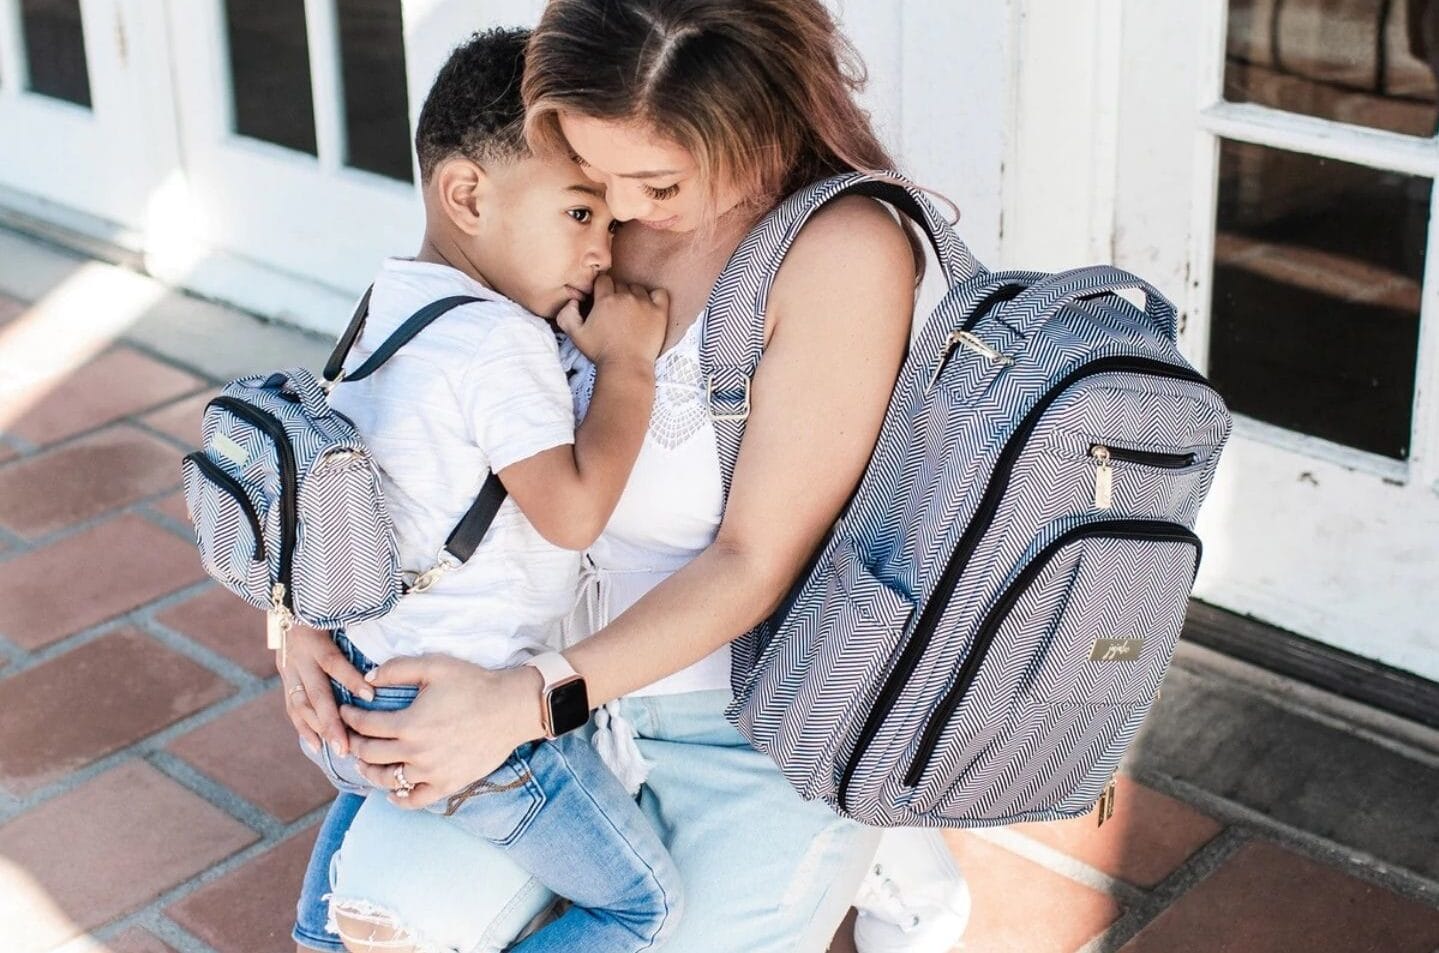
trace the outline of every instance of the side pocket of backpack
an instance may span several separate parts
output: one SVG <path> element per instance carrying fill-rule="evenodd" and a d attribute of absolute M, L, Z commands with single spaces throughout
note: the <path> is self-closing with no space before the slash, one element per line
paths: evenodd
<path fill-rule="evenodd" d="M 271 583 L 263 530 L 265 524 L 264 497 L 227 471 L 201 450 L 183 457 L 182 478 L 187 508 L 194 528 L 202 564 L 208 574 L 232 592 L 259 608 L 268 608 Z"/>

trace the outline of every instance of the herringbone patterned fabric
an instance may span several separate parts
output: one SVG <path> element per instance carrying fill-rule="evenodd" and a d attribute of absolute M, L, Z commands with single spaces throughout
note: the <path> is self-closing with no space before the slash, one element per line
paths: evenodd
<path fill-rule="evenodd" d="M 361 437 L 347 419 L 331 411 L 317 380 L 307 369 L 295 368 L 273 375 L 242 378 L 228 384 L 204 411 L 202 449 L 187 457 L 184 464 L 186 496 L 204 566 L 217 581 L 259 608 L 270 609 L 274 584 L 284 584 L 284 603 L 302 623 L 319 628 L 334 628 L 387 613 L 403 591 L 394 529 L 386 510 L 375 465 Z M 247 510 L 257 517 L 253 522 L 243 516 Z"/>
<path fill-rule="evenodd" d="M 348 418 L 332 409 L 321 381 L 304 367 L 232 380 L 204 410 L 202 448 L 183 459 L 184 490 L 204 568 L 217 581 L 252 604 L 281 616 L 287 611 L 307 626 L 332 629 L 385 615 L 406 590 L 394 527 L 385 505 L 377 467 L 360 434 Z M 384 340 L 348 378 L 342 378 L 343 362 L 364 324 L 369 300 L 367 290 L 329 362 L 330 383 L 360 380 L 381 368 L 404 344 L 450 310 L 482 299 L 460 294 L 427 304 Z M 493 476 L 444 545 L 449 567 L 465 562 L 485 533 L 504 493 Z"/>
<path fill-rule="evenodd" d="M 823 799 L 841 813 L 876 825 L 983 826 L 1074 816 L 1092 808 L 1147 713 L 1175 647 L 1201 547 L 1191 531 L 1231 425 L 1224 403 L 1176 350 L 1174 308 L 1158 291 L 1129 274 L 1102 265 L 1059 274 L 985 271 L 917 189 L 883 194 L 929 230 L 952 289 L 920 329 L 900 374 L 873 457 L 849 506 L 780 613 L 734 643 L 732 720 L 755 747 L 770 754 L 803 797 Z M 739 451 L 750 377 L 759 361 L 765 297 L 785 251 L 805 220 L 824 203 L 850 191 L 877 194 L 872 175 L 856 174 L 823 181 L 787 200 L 756 227 L 729 262 L 708 305 L 702 354 L 727 479 Z M 1144 311 L 1112 292 L 1123 289 L 1145 291 Z"/>

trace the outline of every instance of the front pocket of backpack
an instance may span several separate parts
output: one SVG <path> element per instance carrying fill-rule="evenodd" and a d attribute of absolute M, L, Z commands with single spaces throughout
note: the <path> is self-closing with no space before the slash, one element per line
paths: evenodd
<path fill-rule="evenodd" d="M 268 607 L 271 581 L 263 532 L 264 514 L 259 493 L 252 494 L 244 485 L 200 450 L 184 457 L 182 461 L 183 488 L 187 506 L 194 528 L 202 564 L 208 574 L 230 590 L 258 607 Z"/>
<path fill-rule="evenodd" d="M 316 627 L 335 627 L 377 617 L 391 610 L 401 593 L 399 557 L 394 528 L 381 491 L 378 472 L 366 454 L 354 449 L 339 449 L 320 457 L 313 465 L 297 496 L 296 542 L 292 562 L 292 590 L 297 616 Z"/>
<path fill-rule="evenodd" d="M 969 799 L 981 813 L 989 801 L 1001 798 L 1033 764 L 1057 765 L 1079 755 L 1076 744 L 1097 745 L 1104 739 L 1076 725 L 1072 712 L 1104 713 L 1101 724 L 1122 727 L 1128 723 L 1127 709 L 1146 710 L 1175 648 L 1196 566 L 1199 540 L 1182 525 L 1146 520 L 1106 520 L 1070 529 L 1034 557 L 1013 579 L 977 628 L 956 677 L 928 719 L 903 781 L 916 792 L 911 807 L 919 812 L 956 800 L 956 789 L 969 792 Z M 1064 718 L 1050 717 L 1050 710 L 1068 712 Z"/>

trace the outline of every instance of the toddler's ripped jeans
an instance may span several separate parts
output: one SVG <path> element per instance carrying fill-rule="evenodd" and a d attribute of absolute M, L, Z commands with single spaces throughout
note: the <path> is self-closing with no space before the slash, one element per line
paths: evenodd
<path fill-rule="evenodd" d="M 514 953 L 543 953 L 581 949 L 598 953 L 626 953 L 655 948 L 672 931 L 680 913 L 681 893 L 677 871 L 651 825 L 581 732 L 572 732 L 558 739 L 523 744 L 495 771 L 425 809 L 498 846 L 543 885 L 572 903 L 561 916 L 515 946 Z M 310 870 L 303 889 L 295 935 L 297 942 L 319 949 L 337 949 L 335 912 L 344 912 L 347 921 L 405 929 L 393 915 L 358 898 L 334 898 L 323 920 L 315 904 L 329 893 L 312 880 L 329 872 Z M 353 755 L 339 756 L 325 743 L 318 752 L 305 751 L 343 795 L 332 810 L 353 815 L 364 796 L 388 796 L 360 776 Z M 332 680 L 337 703 L 390 712 L 408 707 L 419 692 L 415 686 L 376 686 L 374 700 L 366 701 Z M 334 633 L 337 646 L 362 673 L 376 667 L 341 632 Z M 409 939 L 422 951 L 446 949 L 416 935 Z"/>

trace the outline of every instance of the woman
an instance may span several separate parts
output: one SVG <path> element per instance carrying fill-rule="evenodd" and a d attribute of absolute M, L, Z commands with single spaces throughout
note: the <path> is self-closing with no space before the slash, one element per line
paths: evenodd
<path fill-rule="evenodd" d="M 874 851 L 877 833 L 800 799 L 766 757 L 752 750 L 723 718 L 730 682 L 728 643 L 775 609 L 855 486 L 870 455 L 907 341 L 919 263 L 918 245 L 881 205 L 863 198 L 842 199 L 818 213 L 795 241 L 768 301 L 765 354 L 752 383 L 752 410 L 726 502 L 698 359 L 700 318 L 713 282 L 742 237 L 779 199 L 809 182 L 838 172 L 894 166 L 852 96 L 860 83 L 854 57 L 820 0 L 551 0 L 530 43 L 524 90 L 531 138 L 538 148 L 564 148 L 605 191 L 615 218 L 629 222 L 615 239 L 613 272 L 622 280 L 669 290 L 672 306 L 650 435 L 610 526 L 592 550 L 586 597 L 591 634 L 564 653 L 587 683 L 591 705 L 612 702 L 598 718 L 604 738 L 646 777 L 640 801 L 669 848 L 686 882 L 687 910 L 667 950 L 686 953 L 823 950 L 839 924 Z M 487 845 L 448 836 L 445 824 L 371 800 L 359 813 L 338 865 L 337 908 L 353 950 L 488 949 L 509 939 L 526 904 Z M 375 785 L 392 788 L 397 764 L 413 787 L 404 805 L 418 808 L 491 772 L 516 745 L 542 735 L 539 684 L 532 670 L 488 671 L 447 657 L 395 659 L 376 672 L 375 684 L 420 684 L 424 691 L 403 714 L 343 710 L 354 750 Z M 292 666 L 319 666 L 353 685 L 358 676 L 318 637 L 291 646 Z M 317 843 L 311 874 L 322 875 L 356 805 L 338 802 Z M 341 730 L 328 708 L 302 714 L 332 738 Z M 313 902 L 300 921 L 314 923 Z"/>

